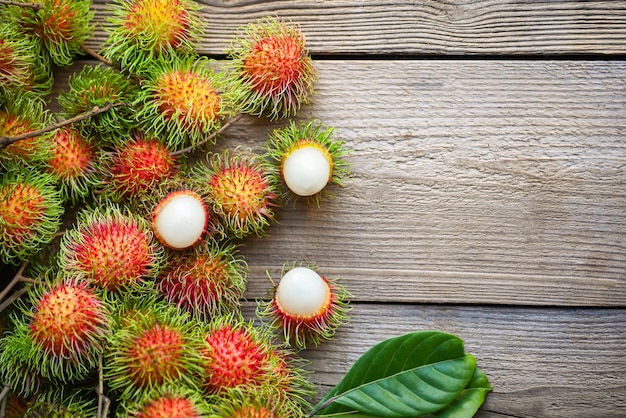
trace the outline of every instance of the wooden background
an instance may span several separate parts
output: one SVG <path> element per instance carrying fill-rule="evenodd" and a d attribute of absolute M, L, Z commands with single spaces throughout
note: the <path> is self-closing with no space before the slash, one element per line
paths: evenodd
<path fill-rule="evenodd" d="M 463 338 L 494 386 L 478 417 L 626 417 L 626 61 L 626 1 L 342 1 L 202 1 L 207 25 L 200 52 L 221 60 L 236 28 L 267 15 L 288 18 L 301 26 L 320 74 L 314 103 L 298 116 L 303 119 L 315 118 L 332 127 L 350 150 L 351 177 L 342 188 L 333 188 L 336 198 L 323 201 L 320 207 L 299 205 L 281 210 L 278 224 L 270 228 L 268 237 L 248 240 L 242 251 L 250 265 L 248 300 L 263 297 L 268 288 L 267 271 L 277 278 L 284 261 L 312 261 L 327 276 L 340 277 L 354 295 L 352 320 L 329 342 L 302 354 L 313 361 L 314 379 L 323 395 L 368 347 L 386 338 L 415 330 L 434 329 L 450 332 Z M 246 117 L 222 136 L 216 148 L 243 145 L 260 151 L 271 128 L 284 125 Z M 108 6 L 102 1 L 95 5 L 100 26 L 90 46 L 97 48 L 104 39 Z"/>

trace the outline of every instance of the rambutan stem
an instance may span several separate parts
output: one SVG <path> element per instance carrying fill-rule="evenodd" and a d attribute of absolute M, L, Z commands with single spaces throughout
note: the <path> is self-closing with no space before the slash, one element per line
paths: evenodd
<path fill-rule="evenodd" d="M 99 355 L 98 360 L 98 388 L 97 386 L 98 401 L 97 418 L 104 418 L 108 416 L 108 411 L 110 404 L 110 399 L 104 395 L 103 372 L 103 364 L 102 355 Z"/>
<path fill-rule="evenodd" d="M 0 391 L 0 417 L 4 417 L 5 415 L 6 403 L 7 403 L 8 395 L 10 391 L 10 386 L 6 385 L 3 389 L 1 393 Z"/>
<path fill-rule="evenodd" d="M 101 107 L 95 106 L 89 111 L 59 122 L 38 130 L 28 132 L 11 137 L 7 136 L 0 137 L 0 150 L 18 141 L 36 137 L 74 123 L 88 119 L 93 116 L 103 113 L 115 107 L 126 106 L 130 106 L 129 103 L 120 102 L 118 103 L 109 103 Z"/>
<path fill-rule="evenodd" d="M 2 4 L 10 6 L 15 6 L 27 8 L 31 8 L 35 10 L 39 10 L 43 8 L 43 4 L 33 3 L 25 3 L 17 1 L 4 0 L 0 0 L 0 4 Z"/>
<path fill-rule="evenodd" d="M 81 44 L 81 48 L 84 49 L 82 50 L 92 57 L 111 67 L 113 67 L 114 66 L 112 62 L 104 57 L 88 46 L 84 44 Z"/>
<path fill-rule="evenodd" d="M 210 135 L 203 140 L 192 146 L 187 147 L 183 149 L 176 151 L 170 153 L 170 156 L 175 156 L 189 152 L 193 151 L 196 148 L 210 141 L 223 132 L 230 126 L 239 120 L 244 114 L 238 114 L 227 122 L 222 125 L 220 129 Z"/>
<path fill-rule="evenodd" d="M 27 262 L 23 262 L 18 271 L 12 280 L 2 292 L 0 292 L 0 301 L 5 298 L 7 294 L 11 291 L 14 286 L 21 281 L 24 276 L 22 274 L 27 266 Z"/>
<path fill-rule="evenodd" d="M 29 290 L 25 287 L 16 291 L 5 301 L 0 304 L 0 312 L 4 311 L 5 309 L 18 299 L 25 293 Z M 2 416 L 0 413 L 0 417 Z"/>

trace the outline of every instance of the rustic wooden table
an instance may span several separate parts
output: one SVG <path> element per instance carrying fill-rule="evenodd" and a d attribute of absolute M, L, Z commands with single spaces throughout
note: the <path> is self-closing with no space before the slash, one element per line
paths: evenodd
<path fill-rule="evenodd" d="M 316 263 L 324 274 L 342 279 L 354 295 L 351 322 L 340 330 L 334 340 L 302 354 L 313 361 L 314 379 L 327 392 L 367 348 L 383 339 L 414 330 L 433 329 L 454 333 L 465 340 L 467 351 L 473 353 L 495 388 L 479 412 L 479 417 L 626 417 L 626 10 L 626 1 L 464 1 L 322 1 L 203 1 L 207 26 L 200 52 L 220 60 L 236 28 L 267 15 L 286 17 L 301 26 L 320 74 L 314 103 L 298 115 L 302 119 L 316 118 L 333 127 L 350 150 L 351 179 L 319 207 L 300 205 L 280 211 L 280 224 L 271 227 L 267 237 L 249 240 L 243 250 L 250 267 L 248 299 L 264 296 L 268 286 L 265 270 L 277 276 L 284 261 L 308 260 Z M 279 125 L 247 117 L 224 134 L 217 147 L 242 145 L 261 150 L 269 130 Z M 100 23 L 108 13 L 103 2 L 96 5 Z M 101 27 L 91 46 L 97 47 L 105 35 Z"/>

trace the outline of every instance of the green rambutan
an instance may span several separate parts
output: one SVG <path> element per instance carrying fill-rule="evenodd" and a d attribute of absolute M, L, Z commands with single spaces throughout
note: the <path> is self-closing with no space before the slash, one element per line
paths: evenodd
<path fill-rule="evenodd" d="M 318 76 L 305 45 L 305 38 L 298 26 L 275 19 L 267 19 L 255 22 L 242 29 L 240 35 L 235 38 L 227 53 L 232 60 L 233 83 L 237 86 L 238 96 L 236 101 L 242 112 L 259 116 L 265 115 L 272 119 L 294 116 L 303 104 L 308 104 L 313 93 L 313 85 Z"/>
<path fill-rule="evenodd" d="M 62 108 L 64 116 L 68 118 L 91 111 L 96 107 L 101 108 L 110 104 L 126 104 L 130 106 L 122 105 L 112 108 L 105 112 L 93 116 L 76 124 L 86 138 L 95 135 L 106 144 L 118 144 L 128 137 L 131 130 L 139 124 L 135 114 L 135 110 L 129 105 L 135 101 L 139 91 L 138 84 L 126 76 L 109 67 L 102 65 L 92 66 L 86 64 L 78 74 L 71 75 L 68 82 L 69 90 L 58 95 L 58 101 Z"/>
<path fill-rule="evenodd" d="M 118 393 L 121 401 L 139 401 L 144 392 L 166 385 L 184 386 L 194 389 L 199 387 L 199 378 L 202 371 L 203 360 L 200 353 L 204 346 L 199 324 L 193 321 L 187 314 L 164 302 L 152 300 L 150 304 L 144 304 L 135 308 L 125 307 L 120 313 L 125 316 L 119 319 L 120 327 L 112 334 L 104 364 L 104 377 L 110 389 Z"/>
<path fill-rule="evenodd" d="M 76 226 L 66 232 L 62 239 L 59 257 L 60 267 L 66 271 L 81 275 L 99 287 L 112 291 L 123 291 L 135 288 L 141 288 L 146 279 L 155 277 L 159 272 L 163 258 L 163 251 L 154 240 L 150 227 L 144 219 L 136 215 L 123 213 L 121 209 L 114 206 L 108 206 L 102 209 L 85 209 L 78 214 Z"/>
<path fill-rule="evenodd" d="M 200 164 L 195 167 L 194 179 L 203 187 L 213 205 L 214 212 L 220 217 L 228 232 L 233 236 L 239 238 L 253 234 L 260 236 L 273 220 L 275 215 L 274 210 L 277 205 L 277 193 L 276 181 L 257 155 L 243 154 L 237 150 L 233 154 L 227 150 L 220 154 L 212 154 L 208 164 Z"/>
<path fill-rule="evenodd" d="M 167 301 L 189 312 L 196 318 L 207 320 L 213 316 L 226 313 L 239 307 L 239 301 L 246 289 L 246 282 L 247 266 L 243 258 L 236 255 L 236 245 L 221 246 L 215 243 L 204 243 L 187 252 L 173 255 L 164 269 L 157 279 L 157 288 Z"/>
<path fill-rule="evenodd" d="M 6 13 L 9 19 L 17 24 L 22 35 L 38 41 L 48 53 L 54 64 L 61 66 L 67 66 L 71 64 L 75 56 L 82 53 L 82 43 L 93 34 L 93 27 L 91 23 L 94 13 L 91 9 L 91 0 L 38 0 L 33 3 L 41 5 L 40 9 L 36 10 L 31 7 L 8 6 Z"/>
<path fill-rule="evenodd" d="M 314 266 L 296 266 L 292 264 L 285 264 L 279 284 L 274 287 L 272 300 L 268 302 L 260 301 L 258 309 L 258 317 L 270 320 L 271 325 L 282 330 L 286 343 L 300 349 L 306 348 L 307 342 L 317 346 L 320 342 L 331 339 L 338 327 L 347 321 L 349 312 L 348 299 L 351 295 L 344 286 L 339 283 L 339 279 L 328 279 L 320 275 L 314 270 Z"/>
<path fill-rule="evenodd" d="M 204 141 L 211 134 L 219 129 L 225 117 L 232 114 L 233 110 L 228 95 L 223 92 L 223 73 L 211 69 L 211 61 L 203 57 L 188 56 L 183 58 L 170 54 L 153 61 L 145 74 L 146 78 L 142 83 L 141 100 L 137 118 L 143 122 L 143 129 L 150 135 L 164 139 L 167 147 L 176 150 L 190 146 L 195 146 Z"/>
<path fill-rule="evenodd" d="M 288 189 L 282 196 L 286 201 L 303 197 L 318 204 L 321 198 L 330 194 L 326 190 L 326 186 L 331 183 L 341 185 L 345 176 L 349 174 L 348 166 L 343 157 L 347 154 L 343 142 L 333 139 L 334 129 L 325 126 L 314 120 L 297 125 L 293 120 L 286 128 L 272 130 L 267 143 L 265 156 L 272 168 L 271 172 L 285 183 Z"/>
<path fill-rule="evenodd" d="M 13 331 L 6 334 L 0 341 L 0 381 L 5 387 L 8 386 L 13 394 L 20 397 L 28 397 L 37 393 L 43 388 L 47 386 L 49 382 L 40 374 L 35 365 L 31 364 L 29 360 L 32 358 L 33 344 L 31 339 L 22 337 L 16 336 Z"/>
<path fill-rule="evenodd" d="M 53 137 L 52 156 L 48 163 L 48 170 L 58 181 L 62 199 L 71 203 L 75 204 L 88 196 L 99 182 L 97 158 L 95 147 L 77 130 L 71 127 L 65 127 L 56 130 Z"/>
<path fill-rule="evenodd" d="M 141 200 L 147 194 L 153 193 L 155 188 L 174 177 L 178 170 L 177 158 L 171 155 L 163 143 L 156 139 L 136 134 L 131 139 L 117 146 L 106 162 L 106 166 L 103 171 L 107 174 L 103 191 L 107 198 L 114 201 L 129 200 Z"/>
<path fill-rule="evenodd" d="M 209 416 L 209 405 L 202 393 L 199 389 L 176 385 L 165 385 L 153 390 L 146 391 L 137 402 L 128 402 L 120 407 L 124 411 L 117 416 L 122 416 L 136 418 L 203 418 Z"/>
<path fill-rule="evenodd" d="M 118 65 L 125 71 L 132 73 L 141 72 L 142 67 L 151 60 L 163 54 L 175 51 L 179 53 L 192 53 L 196 42 L 202 34 L 202 23 L 200 17 L 200 8 L 198 3 L 188 0 L 115 0 L 112 9 L 113 17 L 109 19 L 109 35 L 104 46 L 103 55 Z"/>
<path fill-rule="evenodd" d="M 60 388 L 45 391 L 37 395 L 23 418 L 39 418 L 43 417 L 58 418 L 76 418 L 95 417 L 97 413 L 97 406 L 96 397 L 90 392 L 83 390 Z"/>
<path fill-rule="evenodd" d="M 61 224 L 60 218 L 64 211 L 58 190 L 55 187 L 55 180 L 51 175 L 27 169 L 21 169 L 4 173 L 0 179 L 0 260 L 5 263 L 12 264 L 18 264 L 39 251 L 53 239 Z"/>

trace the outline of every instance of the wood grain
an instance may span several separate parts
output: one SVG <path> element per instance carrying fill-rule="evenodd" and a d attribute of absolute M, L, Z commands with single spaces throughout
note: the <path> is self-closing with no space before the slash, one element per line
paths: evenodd
<path fill-rule="evenodd" d="M 464 0 L 408 2 L 399 0 L 355 1 L 340 0 L 316 1 L 260 1 L 242 0 L 238 1 L 202 1 L 206 32 L 199 45 L 200 52 L 206 54 L 222 54 L 239 28 L 259 18 L 273 16 L 289 19 L 301 26 L 313 54 L 434 55 L 526 55 L 543 56 L 547 54 L 626 54 L 626 1 L 501 1 L 497 0 L 469 1 Z M 105 40 L 106 17 L 111 15 L 105 0 L 96 0 L 95 6 L 99 28 L 89 45 L 96 48 Z"/>

